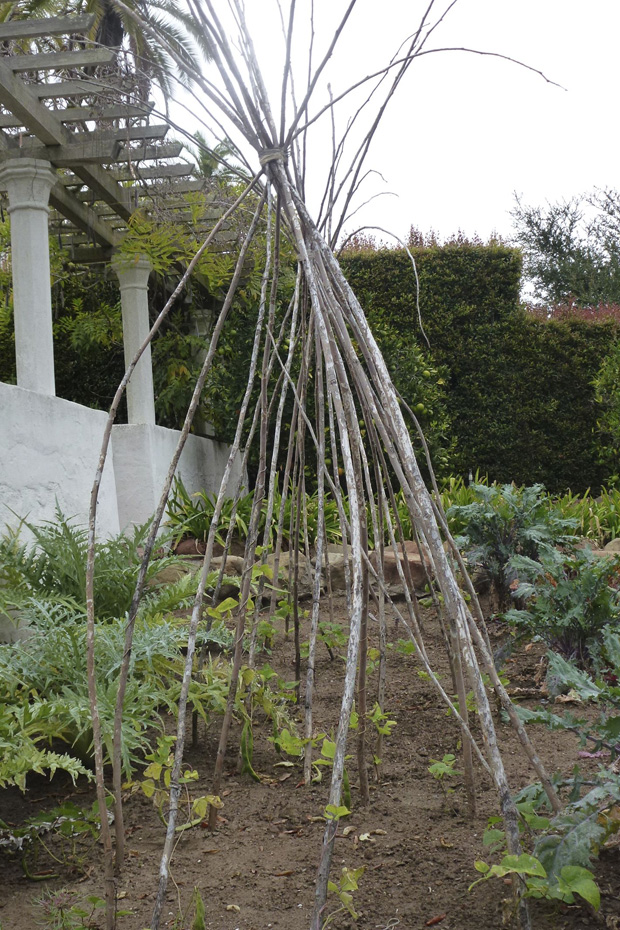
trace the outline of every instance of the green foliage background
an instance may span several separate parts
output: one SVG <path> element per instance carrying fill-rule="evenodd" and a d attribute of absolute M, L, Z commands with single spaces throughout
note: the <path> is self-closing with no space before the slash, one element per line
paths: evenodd
<path fill-rule="evenodd" d="M 619 471 L 614 456 L 618 445 L 616 377 L 619 333 L 619 321 L 610 315 L 598 323 L 566 315 L 550 321 L 520 307 L 521 253 L 498 242 L 487 245 L 456 240 L 451 243 L 413 248 L 420 284 L 420 312 L 431 349 L 426 346 L 419 326 L 414 273 L 407 253 L 400 250 L 356 250 L 341 256 L 342 267 L 366 312 L 398 388 L 421 420 L 440 474 L 479 472 L 498 482 L 542 483 L 551 491 L 597 489 Z M 58 396 L 106 410 L 124 370 L 119 297 L 115 276 L 90 273 L 69 264 L 65 255 L 52 255 L 56 376 Z M 207 255 L 152 346 L 158 423 L 177 428 L 183 418 L 200 365 L 200 341 L 193 333 L 192 308 L 217 307 L 233 272 L 233 254 Z M 259 245 L 244 274 L 243 284 L 224 331 L 202 404 L 202 415 L 213 424 L 216 437 L 230 441 L 236 427 L 255 328 L 262 259 Z M 127 258 L 150 241 L 156 266 L 149 290 L 153 315 L 162 307 L 195 243 L 190 236 L 143 229 L 145 221 L 139 217 L 127 237 Z M 7 221 L 0 224 L 0 245 L 5 256 L 0 272 L 0 379 L 15 381 Z M 291 273 L 281 286 L 280 303 L 285 308 L 293 288 L 292 255 Z"/>
<path fill-rule="evenodd" d="M 500 244 L 460 244 L 413 249 L 420 282 L 420 310 L 433 361 L 448 372 L 447 410 L 452 423 L 455 446 L 452 462 L 454 472 L 465 474 L 478 469 L 495 481 L 525 484 L 541 482 L 552 491 L 600 487 L 614 469 L 608 435 L 599 428 L 599 412 L 594 384 L 598 371 L 618 340 L 618 324 L 613 319 L 595 323 L 574 319 L 547 321 L 524 311 L 520 305 L 521 257 L 519 251 Z M 344 270 L 364 309 L 392 325 L 406 338 L 423 343 L 417 317 L 414 277 L 410 259 L 404 251 L 388 250 L 351 253 L 340 258 Z"/>

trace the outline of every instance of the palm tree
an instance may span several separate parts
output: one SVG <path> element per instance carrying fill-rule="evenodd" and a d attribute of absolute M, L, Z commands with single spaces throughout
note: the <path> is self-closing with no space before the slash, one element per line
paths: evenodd
<path fill-rule="evenodd" d="M 0 21 L 51 16 L 61 17 L 73 14 L 93 13 L 96 18 L 86 39 L 118 52 L 116 70 L 132 72 L 138 79 L 138 94 L 142 100 L 148 99 L 151 83 L 157 83 L 165 94 L 170 94 L 172 79 L 180 73 L 175 60 L 175 55 L 189 67 L 183 69 L 186 84 L 188 71 L 200 70 L 201 64 L 200 54 L 208 59 L 212 57 L 211 46 L 203 31 L 197 28 L 194 19 L 174 0 L 124 0 L 121 7 L 113 0 L 16 0 L 0 6 Z M 67 38 L 36 40 L 29 40 L 29 49 L 50 51 L 50 47 L 72 48 L 78 40 L 74 35 L 67 44 Z M 126 59 L 126 67 L 121 64 L 121 51 Z M 106 75 L 110 75 L 110 67 L 106 66 Z"/>
<path fill-rule="evenodd" d="M 237 148 L 231 140 L 227 138 L 213 146 L 209 145 L 205 136 L 198 130 L 194 135 L 195 147 L 188 147 L 197 164 L 196 173 L 203 178 L 213 178 L 223 182 L 238 181 L 240 176 L 246 177 L 248 173 L 239 165 L 230 160 L 240 158 L 240 154 Z"/>

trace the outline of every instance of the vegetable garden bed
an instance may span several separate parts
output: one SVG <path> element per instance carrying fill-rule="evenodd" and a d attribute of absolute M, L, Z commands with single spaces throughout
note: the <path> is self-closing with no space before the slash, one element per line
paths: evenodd
<path fill-rule="evenodd" d="M 331 878 L 336 883 L 343 869 L 364 869 L 351 896 L 358 922 L 344 910 L 327 924 L 337 930 L 355 926 L 363 930 L 411 930 L 436 925 L 445 930 L 497 930 L 511 904 L 511 887 L 498 878 L 467 890 L 477 876 L 474 860 L 496 861 L 482 843 L 488 817 L 497 811 L 496 793 L 480 772 L 477 815 L 473 823 L 468 816 L 464 786 L 458 774 L 435 778 L 428 768 L 452 753 L 458 755 L 460 733 L 416 659 L 399 641 L 404 633 L 390 620 L 386 711 L 396 724 L 384 738 L 382 761 L 371 787 L 371 806 L 363 810 L 357 798 L 355 760 L 347 762 L 351 785 L 351 815 L 340 820 Z M 314 769 L 323 779 L 305 788 L 303 784 L 303 763 L 275 750 L 272 727 L 258 713 L 254 721 L 253 776 L 236 772 L 239 731 L 229 745 L 217 829 L 211 833 L 202 822 L 178 833 L 162 925 L 177 930 L 268 930 L 306 930 L 312 907 L 317 858 L 321 846 L 329 778 L 328 767 Z M 102 895 L 101 853 L 96 839 L 85 830 L 75 844 L 52 829 L 30 846 L 25 859 L 31 878 L 25 877 L 20 853 L 1 850 L 3 878 L 0 919 L 3 930 L 20 930 L 36 926 L 66 928 L 103 926 L 103 912 L 87 897 Z M 152 802 L 139 786 L 146 776 L 137 769 L 135 789 L 127 788 L 126 819 L 128 857 L 120 886 L 119 928 L 142 930 L 151 919 L 165 829 Z M 597 915 L 587 903 L 576 906 L 533 903 L 533 925 L 542 930 L 620 926 L 620 891 L 618 846 L 603 848 L 595 868 L 602 901 Z M 0 791 L 0 818 L 11 827 L 66 802 L 89 809 L 96 795 L 84 778 L 76 786 L 61 772 L 52 779 L 29 774 L 24 796 L 16 787 Z M 337 724 L 341 695 L 341 658 L 330 659 L 326 648 L 318 644 L 315 730 L 329 734 Z M 539 751 L 548 770 L 569 775 L 577 761 L 585 777 L 597 770 L 602 759 L 578 757 L 580 746 L 571 732 L 548 734 L 541 729 L 536 735 Z M 549 696 L 540 691 L 542 647 L 525 645 L 516 651 L 506 665 L 510 691 L 529 695 L 523 703 L 532 709 Z M 220 726 L 215 722 L 198 750 L 188 749 L 186 760 L 200 775 L 186 786 L 191 798 L 208 794 Z M 495 719 L 511 786 L 515 790 L 534 781 L 510 725 Z M 271 654 L 263 657 L 284 680 L 293 678 L 293 643 L 278 627 Z M 435 618 L 426 613 L 426 640 L 433 667 L 449 682 L 445 650 Z M 337 622 L 346 630 L 346 605 L 340 597 L 332 604 Z M 329 893 L 325 920 L 342 906 L 335 892 Z M 204 923 L 196 909 L 196 887 L 204 905 Z M 491 626 L 496 643 L 504 632 Z M 371 673 L 369 687 L 371 694 L 377 672 Z"/>

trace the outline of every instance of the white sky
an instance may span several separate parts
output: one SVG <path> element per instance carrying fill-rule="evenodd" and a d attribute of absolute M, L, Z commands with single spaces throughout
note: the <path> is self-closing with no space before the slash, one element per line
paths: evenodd
<path fill-rule="evenodd" d="M 537 75 L 503 60 L 455 52 L 431 55 L 414 62 L 382 122 L 366 164 L 384 176 L 370 179 L 358 203 L 379 192 L 390 191 L 398 196 L 383 196 L 364 207 L 346 227 L 350 230 L 364 223 L 386 227 L 404 238 L 411 224 L 445 236 L 459 229 L 486 237 L 493 231 L 510 236 L 514 190 L 529 204 L 539 204 L 603 186 L 620 187 L 620 0 L 459 0 L 435 35 L 434 46 L 467 46 L 519 58 L 567 89 L 556 88 Z M 425 5 L 418 0 L 359 0 L 327 75 L 335 92 L 385 64 L 400 43 L 414 30 Z M 266 9 L 273 0 L 246 0 L 259 60 L 272 87 L 277 87 L 281 71 L 280 40 L 267 25 Z M 330 26 L 345 6 L 343 0 L 316 0 L 317 44 L 330 35 Z M 330 161 L 329 136 L 317 131 L 311 151 L 314 175 L 323 175 Z M 296 62 L 303 66 L 303 54 L 308 45 L 307 15 L 300 15 Z M 356 106 L 353 98 L 337 107 L 338 128 L 342 128 Z M 309 9 L 309 0 L 297 0 L 300 12 Z"/>

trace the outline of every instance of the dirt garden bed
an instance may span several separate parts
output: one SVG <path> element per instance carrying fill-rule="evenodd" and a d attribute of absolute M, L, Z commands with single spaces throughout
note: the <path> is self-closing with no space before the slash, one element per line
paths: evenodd
<path fill-rule="evenodd" d="M 347 914 L 337 915 L 328 925 L 336 930 L 357 926 L 360 930 L 407 930 L 435 926 L 445 930 L 497 930 L 509 914 L 510 887 L 495 879 L 468 892 L 468 887 L 477 877 L 473 861 L 490 856 L 481 843 L 488 816 L 496 813 L 496 794 L 481 772 L 479 776 L 477 817 L 469 820 L 461 778 L 451 778 L 447 794 L 427 770 L 432 761 L 458 751 L 459 732 L 427 680 L 419 676 L 416 660 L 390 649 L 386 709 L 397 724 L 384 744 L 383 759 L 371 788 L 371 807 L 362 809 L 357 799 L 355 763 L 351 759 L 352 814 L 340 823 L 332 873 L 336 879 L 342 868 L 365 868 L 354 897 L 357 923 Z M 184 930 L 192 928 L 194 887 L 198 888 L 205 905 L 205 927 L 214 930 L 305 930 L 309 926 L 315 874 L 322 835 L 322 812 L 327 800 L 328 772 L 320 783 L 304 788 L 300 766 L 284 767 L 270 739 L 272 729 L 267 725 L 254 727 L 254 767 L 261 781 L 237 774 L 238 729 L 231 738 L 218 829 L 212 833 L 200 825 L 179 834 L 162 926 Z M 67 844 L 47 833 L 35 859 L 32 851 L 27 858 L 29 869 L 42 880 L 36 882 L 25 876 L 20 856 L 0 851 L 1 874 L 0 919 L 1 930 L 26 930 L 38 926 L 79 927 L 80 923 L 53 924 L 35 900 L 47 896 L 70 905 L 102 893 L 102 854 L 95 840 L 72 856 Z M 138 792 L 126 800 L 128 856 L 119 888 L 119 907 L 130 912 L 119 919 L 120 930 L 139 930 L 149 927 L 165 830 L 151 801 Z M 584 907 L 534 905 L 533 925 L 544 930 L 620 928 L 620 888 L 618 848 L 603 849 L 596 869 L 603 900 L 598 914 Z M 51 809 L 66 800 L 85 807 L 94 801 L 94 790 L 84 781 L 75 786 L 61 774 L 51 780 L 30 776 L 25 796 L 13 788 L 0 793 L 0 819 L 15 826 L 35 812 Z M 328 732 L 337 724 L 341 691 L 341 659 L 331 660 L 323 647 L 318 655 L 315 717 L 317 729 Z M 551 734 L 541 728 L 533 733 L 537 747 L 549 770 L 570 773 L 577 762 L 587 771 L 597 761 L 578 758 L 578 744 L 570 733 Z M 190 787 L 193 796 L 208 793 L 219 733 L 216 723 L 205 736 L 201 725 L 199 747 L 187 751 L 187 761 L 198 770 L 201 779 Z M 511 785 L 516 789 L 534 780 L 509 726 L 498 720 L 498 731 Z M 536 690 L 535 675 L 542 652 L 535 647 L 516 653 L 506 667 L 512 689 Z M 293 646 L 281 632 L 275 638 L 273 653 L 265 658 L 285 679 L 293 678 Z M 440 634 L 429 615 L 426 636 L 434 667 L 449 680 Z M 338 598 L 334 606 L 337 619 L 346 624 L 346 604 Z M 325 916 L 337 910 L 340 902 L 331 894 Z M 389 633 L 394 644 L 403 634 L 391 621 Z M 96 911 L 91 926 L 104 925 Z"/>

